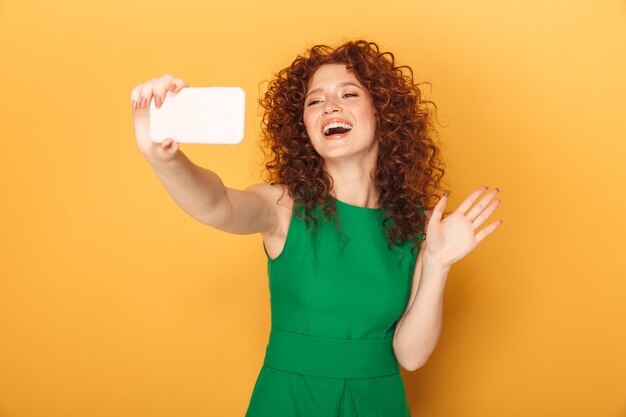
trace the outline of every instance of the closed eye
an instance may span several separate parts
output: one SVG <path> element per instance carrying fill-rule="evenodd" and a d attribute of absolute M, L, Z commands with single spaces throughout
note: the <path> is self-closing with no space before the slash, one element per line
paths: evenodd
<path fill-rule="evenodd" d="M 356 97 L 359 95 L 355 93 L 347 93 L 343 95 L 343 97 L 354 96 L 352 97 Z M 308 106 L 310 106 L 312 105 L 320 102 L 320 100 L 313 100 L 308 103 Z"/>

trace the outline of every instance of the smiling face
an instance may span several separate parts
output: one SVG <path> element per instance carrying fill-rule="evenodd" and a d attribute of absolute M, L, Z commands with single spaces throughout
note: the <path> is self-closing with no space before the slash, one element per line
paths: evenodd
<path fill-rule="evenodd" d="M 366 88 L 359 82 L 353 72 L 347 70 L 345 64 L 327 64 L 319 67 L 313 75 L 309 83 L 305 99 L 303 119 L 308 135 L 315 150 L 326 160 L 353 158 L 360 158 L 366 161 L 375 163 L 378 151 L 378 143 L 375 139 L 376 129 L 376 122 L 375 109 L 370 95 Z"/>

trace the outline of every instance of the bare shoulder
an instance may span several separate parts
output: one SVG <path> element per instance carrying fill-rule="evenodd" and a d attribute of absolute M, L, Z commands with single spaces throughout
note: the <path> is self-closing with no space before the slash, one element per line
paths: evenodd
<path fill-rule="evenodd" d="M 289 195 L 287 188 L 280 184 L 258 183 L 247 187 L 244 191 L 256 194 L 260 196 L 269 203 L 278 207 L 282 207 L 291 211 L 293 204 L 293 200 Z"/>

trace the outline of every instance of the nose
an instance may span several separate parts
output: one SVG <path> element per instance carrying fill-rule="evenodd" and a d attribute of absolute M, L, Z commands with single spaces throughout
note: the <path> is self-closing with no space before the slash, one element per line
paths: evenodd
<path fill-rule="evenodd" d="M 334 112 L 340 111 L 340 106 L 331 98 L 330 98 L 325 101 L 324 106 L 324 113 L 327 114 Z"/>

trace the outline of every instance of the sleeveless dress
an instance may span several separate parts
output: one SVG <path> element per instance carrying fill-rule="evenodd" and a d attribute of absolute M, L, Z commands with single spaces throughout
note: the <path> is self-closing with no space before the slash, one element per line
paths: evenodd
<path fill-rule="evenodd" d="M 293 212 L 283 250 L 277 258 L 271 259 L 267 253 L 271 311 L 271 329 L 264 359 L 251 396 L 245 417 L 410 417 L 404 386 L 392 346 L 395 324 L 402 314 L 408 302 L 417 253 L 411 254 L 412 240 L 388 250 L 383 224 L 384 209 L 354 206 L 332 198 L 336 205 L 342 228 L 341 233 L 333 222 L 324 218 L 319 205 L 314 210 L 320 222 L 317 233 Z"/>

